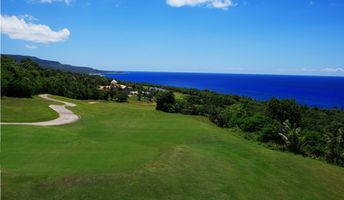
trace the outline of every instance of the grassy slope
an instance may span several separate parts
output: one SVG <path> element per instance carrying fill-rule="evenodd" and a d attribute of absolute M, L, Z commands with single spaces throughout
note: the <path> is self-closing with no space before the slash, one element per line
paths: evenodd
<path fill-rule="evenodd" d="M 85 102 L 70 100 L 78 104 L 73 110 L 82 117 L 79 122 L 65 126 L 47 127 L 2 126 L 2 194 L 4 199 L 197 199 L 339 199 L 344 199 L 344 169 L 318 161 L 287 153 L 273 151 L 251 142 L 235 137 L 229 130 L 221 129 L 208 122 L 206 118 L 164 113 L 155 111 L 153 106 L 129 104 L 108 103 L 104 102 L 91 105 Z"/>
<path fill-rule="evenodd" d="M 37 96 L 31 98 L 15 98 L 1 97 L 1 122 L 33 122 L 44 121 L 54 119 L 58 117 L 58 113 L 57 113 L 47 106 L 54 104 L 59 105 L 60 103 L 53 102 L 44 100 Z"/>
<path fill-rule="evenodd" d="M 182 93 L 176 92 L 174 92 L 174 95 L 176 100 L 180 100 L 184 99 L 187 95 Z"/>

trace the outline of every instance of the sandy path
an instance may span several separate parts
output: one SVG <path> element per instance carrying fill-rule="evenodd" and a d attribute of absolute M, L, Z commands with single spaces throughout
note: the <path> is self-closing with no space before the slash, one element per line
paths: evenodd
<path fill-rule="evenodd" d="M 51 101 L 53 101 L 65 104 L 66 105 L 50 105 L 49 107 L 51 108 L 59 114 L 59 117 L 53 120 L 41 122 L 22 122 L 24 123 L 16 122 L 11 123 L 9 122 L 2 122 L 1 125 L 26 125 L 43 126 L 47 126 L 62 125 L 72 123 L 79 120 L 81 118 L 75 114 L 71 111 L 66 108 L 66 106 L 68 106 L 72 107 L 76 106 L 75 104 L 55 99 L 48 97 L 48 94 L 41 94 L 43 95 L 38 95 L 42 98 Z"/>

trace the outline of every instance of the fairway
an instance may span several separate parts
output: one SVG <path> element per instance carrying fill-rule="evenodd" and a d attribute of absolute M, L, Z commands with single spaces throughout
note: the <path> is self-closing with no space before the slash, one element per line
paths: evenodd
<path fill-rule="evenodd" d="M 92 200 L 117 199 L 212 199 L 216 200 L 229 199 L 344 199 L 344 168 L 289 153 L 274 151 L 257 144 L 238 137 L 233 130 L 219 128 L 202 117 L 165 113 L 156 111 L 154 105 L 105 102 L 90 104 L 86 101 L 81 101 L 53 96 L 59 99 L 78 104 L 70 109 L 82 118 L 78 121 L 68 125 L 47 127 L 15 126 L 1 126 L 2 148 L 1 156 L 2 188 L 2 199 L 88 199 Z M 32 100 L 7 98 L 2 100 L 3 119 L 23 121 L 22 116 L 31 116 L 26 119 L 31 121 L 52 118 L 54 113 L 47 106 L 52 103 L 36 97 L 31 101 L 39 101 L 35 104 L 40 109 L 15 109 L 9 105 L 15 101 L 17 105 L 24 104 Z"/>

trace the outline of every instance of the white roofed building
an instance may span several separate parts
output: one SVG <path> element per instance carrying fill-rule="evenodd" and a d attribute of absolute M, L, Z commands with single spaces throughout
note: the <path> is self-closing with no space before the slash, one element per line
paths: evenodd
<path fill-rule="evenodd" d="M 115 80 L 112 80 L 111 83 L 112 86 L 114 86 L 118 84 L 119 83 Z"/>

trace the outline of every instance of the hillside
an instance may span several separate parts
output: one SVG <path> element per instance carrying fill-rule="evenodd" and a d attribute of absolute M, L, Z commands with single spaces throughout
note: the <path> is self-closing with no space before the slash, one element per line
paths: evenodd
<path fill-rule="evenodd" d="M 94 69 L 89 67 L 73 66 L 74 65 L 64 64 L 59 63 L 61 62 L 56 61 L 46 60 L 31 56 L 17 55 L 2 54 L 2 56 L 7 56 L 12 58 L 16 60 L 16 62 L 20 62 L 22 59 L 26 59 L 28 58 L 37 63 L 40 67 L 50 69 L 54 69 L 63 71 L 67 72 L 71 72 L 85 74 L 89 74 L 104 73 L 108 71 Z"/>
<path fill-rule="evenodd" d="M 56 97 L 76 103 L 77 107 L 71 108 L 75 113 L 81 116 L 81 120 L 73 124 L 64 126 L 46 127 L 2 126 L 2 198 L 7 199 L 143 199 L 292 199 L 344 199 L 344 168 L 289 153 L 274 151 L 257 144 L 238 137 L 233 129 L 224 129 L 216 127 L 205 118 L 201 117 L 167 113 L 156 111 L 154 105 L 146 105 L 131 103 L 122 104 L 102 101 L 92 105 L 86 101 L 82 101 Z M 14 111 L 18 114 L 32 111 L 23 109 Z M 15 99 L 18 104 L 24 103 L 19 99 Z M 40 99 L 34 99 L 38 101 L 45 101 Z"/>

